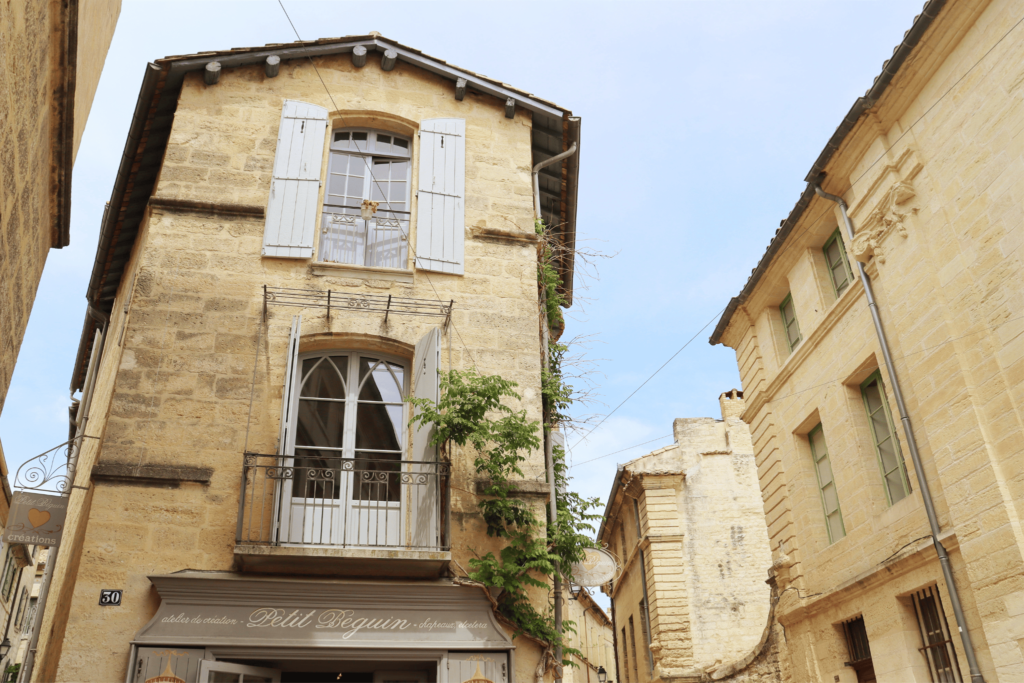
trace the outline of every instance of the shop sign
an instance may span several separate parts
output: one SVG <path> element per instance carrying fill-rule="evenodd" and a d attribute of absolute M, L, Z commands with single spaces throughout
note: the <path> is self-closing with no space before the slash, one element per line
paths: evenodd
<path fill-rule="evenodd" d="M 599 587 L 617 578 L 620 571 L 620 565 L 614 556 L 605 549 L 593 548 L 586 548 L 584 560 L 571 566 L 573 583 L 586 587 Z"/>
<path fill-rule="evenodd" d="M 420 647 L 509 647 L 510 639 L 495 621 L 491 604 L 480 587 L 449 584 L 357 582 L 285 581 L 244 577 L 232 580 L 181 574 L 151 578 L 163 598 L 156 616 L 136 635 L 136 643 L 161 642 L 182 644 L 250 644 L 263 642 L 281 645 L 343 647 L 395 647 L 397 642 Z"/>
<path fill-rule="evenodd" d="M 16 491 L 13 495 L 7 524 L 0 539 L 3 543 L 54 547 L 59 546 L 67 512 L 68 498 L 63 496 L 21 491 Z"/>

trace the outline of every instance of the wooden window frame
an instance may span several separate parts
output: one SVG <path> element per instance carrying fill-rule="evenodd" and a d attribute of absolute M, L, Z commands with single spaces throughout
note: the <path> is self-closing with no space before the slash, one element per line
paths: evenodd
<path fill-rule="evenodd" d="M 783 332 L 790 354 L 796 349 L 802 341 L 802 336 L 799 325 L 798 318 L 796 314 L 792 293 L 788 293 L 779 306 L 780 313 L 783 324 Z M 787 304 L 792 305 L 793 313 L 792 320 L 788 320 L 785 311 Z M 796 339 L 792 341 L 789 331 L 791 325 L 795 325 L 797 334 Z"/>
<path fill-rule="evenodd" d="M 845 524 L 841 510 L 835 478 L 835 472 L 831 465 L 827 442 L 824 437 L 822 422 L 820 423 L 808 433 L 808 440 L 811 452 L 814 469 L 824 516 L 826 529 L 830 544 L 837 542 L 846 536 Z M 836 508 L 834 512 L 838 513 L 840 527 L 843 535 L 836 539 L 832 532 L 832 527 L 829 521 L 829 513 L 825 499 L 824 487 L 821 482 L 819 465 L 821 461 L 826 461 L 832 476 L 831 484 L 836 490 Z M 821 432 L 821 442 L 824 447 L 824 452 L 820 456 L 816 451 L 814 443 L 814 436 L 816 432 Z"/>
<path fill-rule="evenodd" d="M 861 397 L 865 410 L 869 429 L 872 436 L 872 443 L 882 480 L 888 505 L 890 506 L 908 497 L 912 491 L 900 443 L 895 429 L 880 369 L 875 371 L 860 384 Z M 901 481 L 904 487 L 902 496 L 894 501 L 889 486 L 887 476 L 891 471 L 886 473 L 879 445 L 884 439 L 877 434 L 872 418 L 873 414 L 867 400 L 865 390 L 872 382 L 877 382 L 881 408 L 884 412 L 885 420 L 889 432 L 888 436 L 893 444 Z"/>
<path fill-rule="evenodd" d="M 853 275 L 852 271 L 841 235 L 840 229 L 837 227 L 836 229 L 825 243 L 822 248 L 833 289 L 837 299 L 853 284 Z M 831 263 L 828 252 L 829 248 L 833 243 L 838 243 L 839 246 L 840 258 L 847 276 L 846 282 L 841 286 L 835 281 L 835 273 L 834 269 L 836 264 Z"/>

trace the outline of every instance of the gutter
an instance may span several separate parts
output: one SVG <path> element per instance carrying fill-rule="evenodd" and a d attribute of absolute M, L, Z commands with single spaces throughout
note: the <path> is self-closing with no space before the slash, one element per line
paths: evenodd
<path fill-rule="evenodd" d="M 857 99 L 831 137 L 805 177 L 805 182 L 811 184 L 819 182 L 824 169 L 864 114 L 875 106 L 884 93 L 899 70 L 911 55 L 948 0 L 929 0 L 918 16 L 891 58 L 884 63 L 882 71 L 864 96 Z M 710 345 L 719 344 L 738 307 L 746 301 L 797 223 L 802 217 L 815 192 L 809 184 L 778 231 L 739 295 L 731 299 L 709 340 Z"/>

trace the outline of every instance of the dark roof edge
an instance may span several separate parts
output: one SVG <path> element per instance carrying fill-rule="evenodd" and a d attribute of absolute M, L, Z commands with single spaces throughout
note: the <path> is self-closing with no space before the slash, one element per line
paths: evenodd
<path fill-rule="evenodd" d="M 873 85 L 864 96 L 857 99 L 831 137 L 805 177 L 808 186 L 774 238 L 739 295 L 731 299 L 709 340 L 710 345 L 718 345 L 737 307 L 744 303 L 806 209 L 813 192 L 811 184 L 819 181 L 822 172 L 863 114 L 873 107 L 885 92 L 895 75 L 910 56 L 948 0 L 928 0 L 901 43 L 894 51 L 893 56 L 883 64 L 883 70 L 875 79 Z"/>

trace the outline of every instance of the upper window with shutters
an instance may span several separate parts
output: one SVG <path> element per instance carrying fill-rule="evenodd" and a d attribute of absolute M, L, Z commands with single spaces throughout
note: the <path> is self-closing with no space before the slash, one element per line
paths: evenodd
<path fill-rule="evenodd" d="M 377 268 L 408 269 L 412 263 L 419 269 L 454 274 L 464 274 L 465 204 L 465 121 L 461 119 L 429 119 L 420 121 L 420 129 L 416 139 L 391 132 L 364 128 L 337 128 L 327 137 L 328 110 L 315 105 L 288 100 L 283 105 L 265 226 L 263 253 L 266 257 L 312 259 L 317 231 L 320 236 L 317 257 L 318 262 Z M 413 212 L 413 147 L 418 138 L 418 165 L 415 216 Z M 329 148 L 324 164 L 325 142 Z M 324 199 L 319 204 L 321 185 Z"/>

